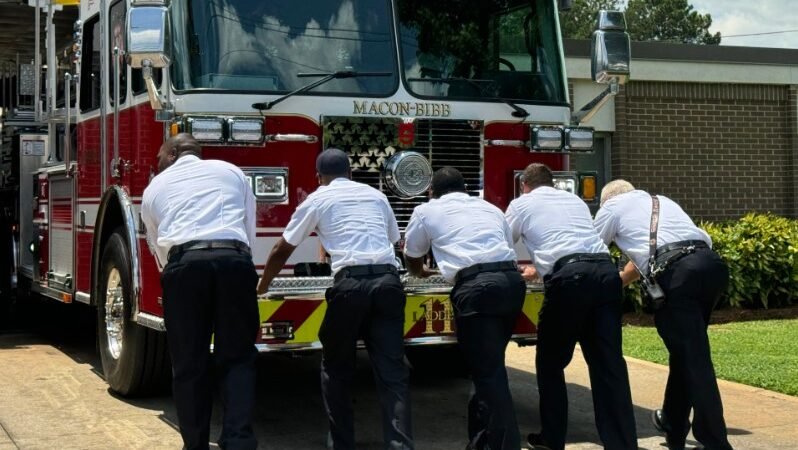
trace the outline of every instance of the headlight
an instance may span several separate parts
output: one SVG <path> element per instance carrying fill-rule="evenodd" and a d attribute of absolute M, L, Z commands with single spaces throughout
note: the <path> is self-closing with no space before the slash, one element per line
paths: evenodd
<path fill-rule="evenodd" d="M 410 198 L 424 194 L 430 187 L 432 176 L 432 167 L 426 158 L 418 152 L 410 151 L 403 151 L 392 156 L 386 163 L 383 176 L 386 183 L 393 192 L 400 197 L 405 198 Z"/>
<path fill-rule="evenodd" d="M 594 130 L 591 128 L 565 128 L 565 142 L 564 149 L 571 151 L 593 151 L 593 138 Z"/>
<path fill-rule="evenodd" d="M 264 174 L 255 176 L 255 193 L 257 197 L 276 198 L 281 199 L 286 196 L 286 180 L 284 175 L 280 174 Z"/>
<path fill-rule="evenodd" d="M 224 135 L 223 131 L 224 127 L 223 119 L 217 118 L 188 118 L 187 120 L 188 130 L 194 137 L 197 141 L 214 142 L 222 142 L 224 139 Z"/>
<path fill-rule="evenodd" d="M 263 139 L 263 122 L 258 119 L 228 119 L 231 142 L 260 143 Z"/>
<path fill-rule="evenodd" d="M 577 194 L 577 184 L 578 186 L 576 175 L 575 173 L 561 172 L 559 173 L 555 172 L 553 178 L 553 183 L 555 188 L 569 192 L 573 194 Z"/>
<path fill-rule="evenodd" d="M 286 203 L 288 200 L 288 168 L 259 168 L 250 170 L 245 169 L 245 177 L 252 188 L 257 200 L 274 203 Z"/>
<path fill-rule="evenodd" d="M 562 149 L 563 145 L 563 130 L 559 127 L 551 127 L 535 126 L 533 125 L 530 130 L 531 141 L 530 143 L 532 150 L 553 151 L 558 151 Z"/>

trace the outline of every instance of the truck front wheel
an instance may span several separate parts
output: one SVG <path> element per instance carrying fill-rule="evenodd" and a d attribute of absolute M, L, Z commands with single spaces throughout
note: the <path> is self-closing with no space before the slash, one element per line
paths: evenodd
<path fill-rule="evenodd" d="M 130 253 L 123 237 L 123 230 L 119 229 L 112 234 L 103 251 L 101 262 L 100 282 L 97 292 L 97 328 L 98 344 L 104 375 L 112 391 L 124 396 L 143 396 L 163 393 L 167 391 L 171 374 L 165 333 L 143 327 L 133 321 L 133 311 L 130 276 Z"/>

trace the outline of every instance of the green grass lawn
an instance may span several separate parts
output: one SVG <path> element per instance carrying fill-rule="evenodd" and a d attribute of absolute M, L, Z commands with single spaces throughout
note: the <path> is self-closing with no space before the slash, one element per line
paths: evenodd
<path fill-rule="evenodd" d="M 708 333 L 710 338 L 713 361 L 716 373 L 719 378 L 792 395 L 798 396 L 798 319 L 741 322 L 711 325 Z M 623 328 L 624 354 L 636 358 L 667 365 L 668 353 L 654 327 L 627 326 Z"/>

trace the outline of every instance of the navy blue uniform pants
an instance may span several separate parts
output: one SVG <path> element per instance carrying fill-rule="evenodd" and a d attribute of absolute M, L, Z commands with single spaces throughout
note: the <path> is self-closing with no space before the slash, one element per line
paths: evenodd
<path fill-rule="evenodd" d="M 526 291 L 526 284 L 517 271 L 481 272 L 456 284 L 450 293 L 455 313 L 456 335 L 473 380 L 474 388 L 468 407 L 468 429 L 470 448 L 479 449 L 520 449 L 520 439 L 512 397 L 509 388 L 505 363 L 505 352 L 522 307 Z"/>
<path fill-rule="evenodd" d="M 723 415 L 722 403 L 711 358 L 707 329 L 712 309 L 728 285 L 729 276 L 727 267 L 716 253 L 709 249 L 700 249 L 676 261 L 657 278 L 666 296 L 666 304 L 655 313 L 655 322 L 658 332 L 669 351 L 669 374 L 664 398 L 663 409 L 670 441 L 678 445 L 683 444 L 690 429 L 689 415 L 692 408 L 694 415 L 692 426 L 695 438 L 708 450 L 727 450 L 732 448 L 727 439 L 727 430 Z"/>
<path fill-rule="evenodd" d="M 385 274 L 341 278 L 326 292 L 327 310 L 319 332 L 319 337 L 323 347 L 321 382 L 324 404 L 328 416 L 333 450 L 350 450 L 355 448 L 355 438 L 351 391 L 351 385 L 356 366 L 356 349 L 359 338 L 364 341 L 372 365 L 382 412 L 384 448 L 394 450 L 413 449 L 411 425 L 409 386 L 409 370 L 404 358 L 404 313 L 406 298 L 403 286 L 397 274 Z"/>
<path fill-rule="evenodd" d="M 627 368 L 622 353 L 621 309 L 622 283 L 617 269 L 610 261 L 592 262 L 584 261 L 568 264 L 546 277 L 544 304 L 539 317 L 536 362 L 543 439 L 552 450 L 564 450 L 567 430 L 568 402 L 564 370 L 571 361 L 576 343 L 580 343 L 589 371 L 596 423 L 600 437 L 605 449 L 637 449 L 637 438 Z"/>
<path fill-rule="evenodd" d="M 255 344 L 259 323 L 256 288 L 258 277 L 250 256 L 231 249 L 210 249 L 184 252 L 173 256 L 164 269 L 161 279 L 163 291 L 165 324 L 173 371 L 173 389 L 181 435 L 186 449 L 208 449 L 212 401 L 211 369 L 215 369 L 220 382 L 224 413 L 222 432 L 218 442 L 222 449 L 253 449 L 257 446 L 252 427 L 252 421 L 255 402 L 256 359 L 257 355 Z M 213 355 L 209 352 L 213 333 Z"/>

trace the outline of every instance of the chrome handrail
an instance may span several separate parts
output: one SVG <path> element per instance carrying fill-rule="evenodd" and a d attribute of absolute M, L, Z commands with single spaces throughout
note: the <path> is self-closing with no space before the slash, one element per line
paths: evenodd
<path fill-rule="evenodd" d="M 113 152 L 114 156 L 111 163 L 111 176 L 117 178 L 121 177 L 119 155 L 119 111 L 120 89 L 119 75 L 120 71 L 120 50 L 116 45 L 113 50 L 114 58 L 114 91 L 113 98 L 114 102 L 113 137 Z"/>
<path fill-rule="evenodd" d="M 278 277 L 273 280 L 267 293 L 261 296 L 262 299 L 282 299 L 286 297 L 303 296 L 323 297 L 325 290 L 333 286 L 334 280 L 330 275 L 323 277 Z M 404 275 L 401 279 L 407 294 L 418 295 L 434 295 L 449 294 L 453 286 L 440 275 L 424 278 L 420 278 Z M 542 292 L 544 286 L 540 283 L 527 283 L 527 292 Z"/>
<path fill-rule="evenodd" d="M 71 152 L 71 89 L 72 75 L 68 72 L 64 74 L 65 82 L 65 111 L 66 115 L 65 120 L 65 126 L 64 135 L 65 139 L 64 148 L 64 159 L 66 171 L 66 177 L 70 178 L 73 174 L 71 168 L 72 157 Z"/>
<path fill-rule="evenodd" d="M 273 142 L 291 142 L 310 143 L 314 143 L 318 142 L 318 137 L 313 135 L 301 134 L 270 134 L 265 136 L 266 143 Z"/>

